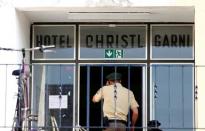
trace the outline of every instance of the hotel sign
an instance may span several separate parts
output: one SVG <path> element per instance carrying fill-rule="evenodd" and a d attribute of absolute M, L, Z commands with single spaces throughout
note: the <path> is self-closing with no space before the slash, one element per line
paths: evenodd
<path fill-rule="evenodd" d="M 43 53 L 39 51 L 35 51 L 33 54 L 33 59 L 74 59 L 74 55 L 75 37 L 75 26 L 73 25 L 34 25 L 33 30 L 33 47 L 39 47 L 42 45 L 55 45 L 55 49 L 51 49 L 54 51 L 52 52 L 45 52 Z"/>
<path fill-rule="evenodd" d="M 136 25 L 131 24 L 125 25 L 117 25 L 113 26 L 105 25 L 80 25 L 77 31 L 74 25 L 33 25 L 33 47 L 38 47 L 42 45 L 55 45 L 55 52 L 43 53 L 39 51 L 35 51 L 33 54 L 33 59 L 75 59 L 75 50 L 78 50 L 78 55 L 79 59 L 102 59 L 106 58 L 135 59 L 133 60 L 140 59 L 147 60 L 147 54 L 151 54 L 151 59 L 175 59 L 177 58 L 182 59 L 186 58 L 191 59 L 194 57 L 193 48 L 194 43 L 193 36 L 193 25 L 185 25 L 163 24 L 159 25 L 155 24 L 151 25 L 150 32 L 147 31 L 147 25 L 142 24 Z M 149 40 L 147 36 L 148 32 L 150 35 L 150 53 L 147 53 L 147 40 Z M 78 41 L 78 45 L 78 49 L 75 49 L 75 41 Z M 74 32 L 78 32 L 78 39 L 74 36 L 77 34 Z"/>
<path fill-rule="evenodd" d="M 193 37 L 193 25 L 154 25 L 152 26 L 151 27 L 151 42 L 152 48 L 151 46 L 152 51 L 152 55 L 151 53 L 153 59 L 177 59 L 191 58 L 191 60 L 194 56 L 193 49 L 194 42 Z"/>
<path fill-rule="evenodd" d="M 80 29 L 80 42 L 79 40 L 80 48 L 80 59 L 99 59 L 108 58 L 135 59 L 145 59 L 146 57 L 146 26 L 144 25 L 116 25 L 115 27 L 111 27 L 107 25 L 92 25 L 86 26 L 82 25 L 79 29 Z M 122 53 L 126 51 L 126 54 Z"/>

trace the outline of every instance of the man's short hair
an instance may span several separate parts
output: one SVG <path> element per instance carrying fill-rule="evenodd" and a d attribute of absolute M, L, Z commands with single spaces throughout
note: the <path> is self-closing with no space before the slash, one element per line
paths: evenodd
<path fill-rule="evenodd" d="M 120 73 L 114 72 L 112 73 L 111 73 L 108 75 L 106 77 L 107 80 L 121 80 L 122 75 Z"/>

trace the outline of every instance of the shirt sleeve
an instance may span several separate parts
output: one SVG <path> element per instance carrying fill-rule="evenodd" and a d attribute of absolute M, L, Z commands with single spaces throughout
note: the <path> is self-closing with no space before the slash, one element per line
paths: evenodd
<path fill-rule="evenodd" d="M 130 109 L 139 107 L 139 105 L 136 100 L 132 91 L 130 91 L 130 107 L 132 108 Z"/>
<path fill-rule="evenodd" d="M 101 87 L 94 96 L 95 102 L 99 102 L 103 97 L 103 92 Z"/>

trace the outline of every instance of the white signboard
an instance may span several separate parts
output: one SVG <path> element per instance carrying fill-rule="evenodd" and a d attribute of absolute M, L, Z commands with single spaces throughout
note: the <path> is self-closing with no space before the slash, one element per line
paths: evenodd
<path fill-rule="evenodd" d="M 61 109 L 59 108 L 64 109 L 68 108 L 67 107 L 68 98 L 67 95 L 61 95 L 61 98 L 60 95 L 49 95 L 49 109 Z"/>

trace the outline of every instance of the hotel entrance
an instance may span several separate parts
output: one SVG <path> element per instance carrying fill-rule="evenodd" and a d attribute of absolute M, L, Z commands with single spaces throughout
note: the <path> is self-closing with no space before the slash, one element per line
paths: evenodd
<path fill-rule="evenodd" d="M 148 123 L 153 120 L 158 120 L 161 124 L 160 128 L 168 131 L 173 130 L 177 131 L 182 128 L 190 128 L 194 127 L 194 96 L 193 79 L 194 73 L 193 69 L 194 61 L 194 39 L 193 24 L 157 24 L 149 23 L 145 24 L 121 23 L 109 24 L 111 23 L 101 24 L 97 23 L 93 24 L 84 23 L 78 24 L 66 24 L 33 24 L 33 47 L 41 45 L 56 45 L 54 52 L 47 52 L 43 53 L 39 51 L 32 52 L 32 64 L 38 64 L 33 67 L 33 81 L 38 81 L 33 84 L 33 92 L 32 96 L 33 100 L 32 106 L 33 110 L 32 114 L 38 114 L 41 119 L 37 122 L 31 124 L 37 127 L 41 125 L 53 128 L 47 121 L 51 116 L 56 119 L 56 127 L 67 130 L 75 130 L 81 127 L 91 131 L 94 130 L 100 131 L 103 127 L 103 101 L 96 104 L 92 103 L 92 97 L 100 88 L 106 84 L 106 76 L 114 71 L 122 74 L 122 85 L 127 88 L 133 91 L 135 97 L 139 105 L 139 118 L 135 126 L 137 131 L 146 131 L 148 128 Z M 59 99 L 59 94 L 64 95 L 63 110 Z M 129 129 L 131 122 L 131 110 L 128 115 L 128 122 L 127 126 Z M 56 111 L 53 116 L 51 111 Z"/>
<path fill-rule="evenodd" d="M 103 108 L 103 103 L 102 101 L 94 104 L 92 101 L 92 97 L 98 90 L 100 88 L 106 84 L 106 79 L 105 77 L 109 74 L 113 72 L 117 72 L 123 75 L 122 76 L 121 84 L 125 87 L 133 91 L 135 98 L 137 101 L 140 107 L 139 108 L 139 117 L 137 122 L 135 126 L 138 127 L 142 127 L 143 104 L 144 103 L 143 96 L 144 85 L 143 84 L 143 66 L 141 65 L 136 65 L 108 64 L 100 64 L 95 65 L 91 64 L 93 65 L 81 65 L 80 68 L 80 84 L 79 82 L 80 89 L 79 87 L 80 92 L 79 96 L 80 101 L 79 105 L 79 122 L 81 126 L 86 127 L 90 127 L 90 130 L 99 130 L 99 128 L 103 128 L 103 113 L 102 106 Z M 128 122 L 127 126 L 129 129 L 131 122 L 131 111 L 130 109 L 128 116 Z M 139 129 L 137 130 L 141 130 L 143 129 Z"/>

